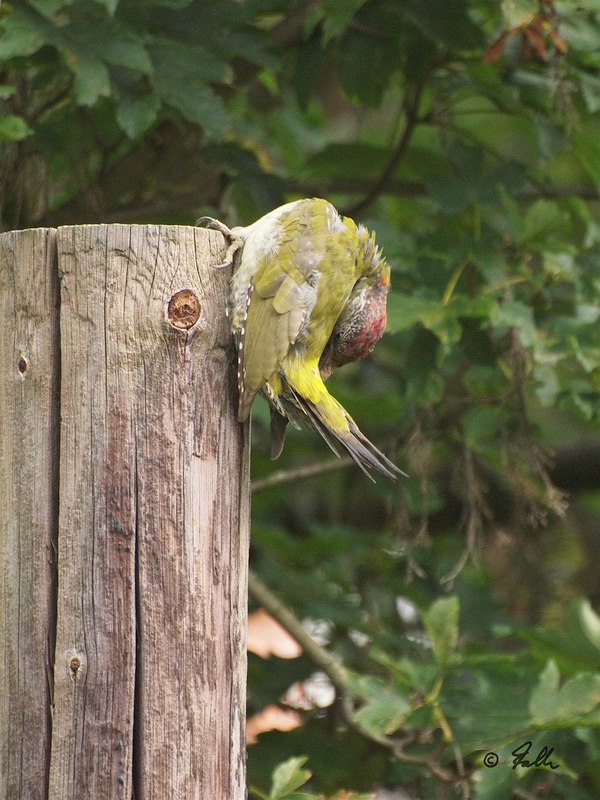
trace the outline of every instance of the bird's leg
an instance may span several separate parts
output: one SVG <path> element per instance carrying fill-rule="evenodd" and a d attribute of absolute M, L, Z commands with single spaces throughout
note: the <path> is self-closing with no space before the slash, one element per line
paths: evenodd
<path fill-rule="evenodd" d="M 216 269 L 220 269 L 233 266 L 233 262 L 235 254 L 243 245 L 243 240 L 231 229 L 222 222 L 214 218 L 207 216 L 203 216 L 196 220 L 196 225 L 203 225 L 208 228 L 218 230 L 230 243 L 225 255 L 225 260 L 221 263 L 215 266 Z"/>

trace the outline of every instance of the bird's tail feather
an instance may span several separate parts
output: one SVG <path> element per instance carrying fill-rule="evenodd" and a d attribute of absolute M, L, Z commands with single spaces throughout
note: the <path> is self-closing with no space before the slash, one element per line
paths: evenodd
<path fill-rule="evenodd" d="M 360 430 L 354 421 L 337 400 L 328 394 L 327 406 L 321 403 L 314 403 L 299 394 L 290 386 L 289 388 L 293 396 L 294 405 L 302 412 L 305 418 L 303 421 L 319 433 L 335 454 L 339 457 L 339 453 L 335 445 L 336 440 L 346 449 L 350 456 L 361 469 L 370 479 L 374 480 L 369 470 L 375 470 L 389 479 L 396 480 L 399 475 L 407 475 L 381 452 Z M 331 421 L 332 412 L 340 423 L 333 425 Z M 295 415 L 297 420 L 301 419 L 299 415 Z"/>

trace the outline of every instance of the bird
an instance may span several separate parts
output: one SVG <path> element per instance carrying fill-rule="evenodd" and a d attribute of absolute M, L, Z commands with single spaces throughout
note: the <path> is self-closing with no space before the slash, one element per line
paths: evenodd
<path fill-rule="evenodd" d="M 286 203 L 247 226 L 230 228 L 213 217 L 202 217 L 196 222 L 220 231 L 230 243 L 221 267 L 233 266 L 228 312 L 237 354 L 238 421 L 247 420 L 256 394 L 261 393 L 269 403 L 271 415 L 271 458 L 278 458 L 282 451 L 288 422 L 316 430 L 339 457 L 338 445 L 342 445 L 357 465 L 373 480 L 371 469 L 393 480 L 405 473 L 367 439 L 346 409 L 329 392 L 324 383 L 338 367 L 366 357 L 384 333 L 391 270 L 375 242 L 375 235 L 348 217 L 341 216 L 332 204 L 323 198 L 307 198 Z"/>

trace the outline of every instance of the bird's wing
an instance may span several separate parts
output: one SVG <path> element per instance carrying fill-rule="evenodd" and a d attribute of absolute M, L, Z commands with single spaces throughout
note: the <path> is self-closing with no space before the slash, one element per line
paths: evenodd
<path fill-rule="evenodd" d="M 245 269 L 244 257 L 257 260 L 258 265 L 252 276 L 246 294 L 246 309 L 236 336 L 238 351 L 239 419 L 243 420 L 248 416 L 254 396 L 275 373 L 297 338 L 308 319 L 317 299 L 318 268 L 324 258 L 331 225 L 330 205 L 322 200 L 303 201 L 278 219 L 276 226 L 254 231 L 245 243 L 240 269 Z"/>

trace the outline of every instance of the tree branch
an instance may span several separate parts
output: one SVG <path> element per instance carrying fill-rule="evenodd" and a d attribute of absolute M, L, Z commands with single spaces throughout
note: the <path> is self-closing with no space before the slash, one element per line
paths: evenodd
<path fill-rule="evenodd" d="M 419 121 L 418 109 L 425 86 L 425 81 L 415 87 L 412 97 L 405 99 L 404 109 L 406 118 L 404 129 L 398 143 L 382 173 L 373 183 L 364 198 L 356 203 L 346 210 L 347 215 L 352 216 L 363 211 L 381 194 L 396 171 L 409 146 L 414 130 Z"/>
<path fill-rule="evenodd" d="M 324 474 L 344 469 L 350 466 L 354 463 L 349 457 L 342 457 L 337 460 L 330 459 L 305 466 L 287 470 L 280 470 L 263 479 L 252 481 L 251 490 L 253 494 L 276 486 L 294 481 L 307 479 Z"/>

